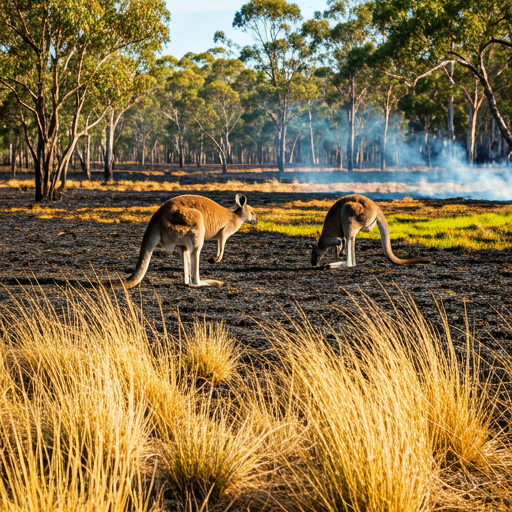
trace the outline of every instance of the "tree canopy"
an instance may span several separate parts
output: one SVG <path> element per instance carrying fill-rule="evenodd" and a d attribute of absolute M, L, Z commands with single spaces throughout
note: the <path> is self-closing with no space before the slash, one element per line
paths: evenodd
<path fill-rule="evenodd" d="M 120 67 L 117 61 L 122 54 L 143 60 L 150 59 L 153 54 L 168 37 L 167 24 L 170 18 L 163 0 L 142 0 L 89 2 L 84 0 L 0 0 L 0 83 L 14 95 L 20 108 L 20 119 L 26 134 L 26 139 L 36 168 L 36 199 L 53 198 L 58 180 L 62 181 L 69 159 L 79 138 L 102 120 L 107 110 L 86 104 L 91 92 L 102 78 L 100 72 L 108 65 L 111 83 Z M 72 119 L 66 148 L 55 166 L 61 116 L 65 108 L 70 110 Z M 34 136 L 30 137 L 27 116 L 31 118 L 37 129 Z M 82 115 L 89 106 L 86 116 Z"/>
<path fill-rule="evenodd" d="M 0 0 L 0 107 L 4 113 L 0 125 L 0 148 L 14 172 L 20 165 L 35 168 L 36 200 L 59 198 L 64 188 L 68 167 L 77 154 L 84 169 L 90 169 L 90 159 L 103 162 L 105 181 L 112 180 L 115 162 L 163 162 L 190 165 L 219 164 L 225 173 L 229 165 L 246 163 L 277 167 L 281 174 L 288 165 L 325 166 L 348 170 L 365 167 L 431 166 L 457 154 L 469 164 L 506 161 L 512 150 L 512 101 L 510 93 L 512 78 L 512 0 L 328 0 L 326 9 L 305 20 L 297 4 L 283 0 L 251 0 L 240 6 L 232 22 L 235 28 L 252 35 L 254 43 L 241 47 L 217 31 L 213 48 L 180 57 L 156 54 L 169 37 L 168 24 L 170 17 L 163 0 L 137 0 L 92 2 L 84 0 Z"/>

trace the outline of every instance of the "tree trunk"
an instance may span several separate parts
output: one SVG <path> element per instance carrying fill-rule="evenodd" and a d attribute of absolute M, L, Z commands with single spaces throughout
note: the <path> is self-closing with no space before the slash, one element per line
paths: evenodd
<path fill-rule="evenodd" d="M 9 156 L 11 172 L 11 176 L 14 178 L 16 174 L 16 138 L 13 132 L 11 135 L 11 141 L 9 147 Z"/>
<path fill-rule="evenodd" d="M 348 171 L 352 171 L 354 167 L 354 154 L 355 132 L 355 125 L 354 121 L 355 113 L 355 77 L 351 75 L 350 80 L 350 94 L 348 104 L 347 113 L 349 129 L 349 134 L 347 144 L 347 167 Z"/>
<path fill-rule="evenodd" d="M 155 161 L 155 152 L 157 144 L 157 142 L 156 140 L 152 148 L 151 155 L 151 160 L 152 170 L 154 169 Z"/>
<path fill-rule="evenodd" d="M 363 165 L 364 151 L 363 144 L 363 140 L 362 138 L 360 143 L 359 143 L 357 147 L 356 160 L 356 168 L 362 169 Z"/>
<path fill-rule="evenodd" d="M 312 115 L 310 105 L 308 109 L 309 119 L 309 125 L 310 137 L 311 151 L 312 165 L 314 165 L 317 163 L 316 161 L 314 143 L 314 136 L 312 124 Z"/>
<path fill-rule="evenodd" d="M 449 99 L 448 108 L 448 137 L 449 152 L 452 157 L 453 155 L 453 146 L 455 137 L 454 132 L 454 98 L 452 94 Z"/>
<path fill-rule="evenodd" d="M 25 138 L 28 146 L 31 152 L 34 164 L 35 176 L 35 201 L 39 202 L 43 200 L 43 181 L 42 177 L 41 156 L 41 139 L 42 138 L 38 137 L 38 143 L 35 149 L 29 139 L 28 127 L 25 121 L 22 116 L 22 124 Z"/>
<path fill-rule="evenodd" d="M 35 169 L 35 202 L 39 202 L 43 200 L 43 179 L 40 159 L 36 159 L 34 163 Z"/>
<path fill-rule="evenodd" d="M 496 124 L 494 119 L 493 117 L 491 124 L 490 150 L 489 154 L 490 154 L 491 163 L 494 163 L 496 160 L 497 146 L 498 146 L 496 138 Z M 498 137 L 500 135 L 498 130 Z"/>
<path fill-rule="evenodd" d="M 67 180 L 67 175 L 69 168 L 69 164 L 71 159 L 71 155 L 67 160 L 63 165 L 62 175 L 61 179 L 61 183 L 58 192 L 60 198 L 63 191 L 64 191 Z M 72 155 L 73 153 L 70 154 Z"/>
<path fill-rule="evenodd" d="M 287 128 L 285 123 L 283 122 L 279 129 L 278 136 L 278 156 L 277 161 L 279 174 L 284 173 L 285 164 L 286 148 L 286 132 Z"/>
<path fill-rule="evenodd" d="M 107 118 L 107 124 L 105 129 L 106 133 L 106 147 L 104 161 L 104 181 L 109 182 L 113 181 L 113 167 L 114 157 L 113 153 L 114 147 L 114 131 L 115 133 L 114 116 L 115 112 L 112 108 Z"/>
<path fill-rule="evenodd" d="M 203 144 L 202 135 L 199 149 L 198 151 L 196 163 L 197 163 L 197 167 L 200 168 L 202 167 L 203 157 Z"/>
<path fill-rule="evenodd" d="M 381 171 L 384 171 L 386 168 L 386 154 L 387 140 L 387 136 L 389 121 L 389 114 L 390 109 L 388 103 L 385 108 L 385 118 L 383 135 L 382 139 L 381 152 Z"/>
<path fill-rule="evenodd" d="M 91 140 L 91 136 L 88 132 L 87 134 L 86 153 L 86 171 L 87 179 L 91 181 L 91 165 L 90 156 Z"/>
<path fill-rule="evenodd" d="M 293 162 L 294 151 L 298 140 L 300 135 L 300 132 L 298 132 L 293 144 L 290 154 L 289 159 L 289 164 L 292 164 Z"/>
<path fill-rule="evenodd" d="M 145 155 L 146 139 L 145 134 L 142 139 L 142 143 L 140 159 L 140 166 L 143 170 L 145 163 Z"/>
<path fill-rule="evenodd" d="M 184 145 L 183 136 L 181 135 L 175 135 L 175 145 L 178 151 L 178 161 L 180 168 L 183 168 L 184 164 Z"/>
<path fill-rule="evenodd" d="M 341 171 L 343 168 L 343 152 L 340 148 L 339 139 L 339 128 L 338 123 L 335 124 L 336 128 L 336 164 Z"/>
<path fill-rule="evenodd" d="M 484 64 L 484 56 L 482 52 L 480 55 L 480 65 L 482 72 L 478 77 L 482 86 L 483 86 L 484 94 L 488 101 L 488 105 L 492 116 L 494 118 L 501 133 L 508 145 L 509 152 L 512 152 L 512 133 L 507 126 L 498 109 L 495 97 L 488 79 L 487 73 Z"/>
<path fill-rule="evenodd" d="M 467 142 L 466 147 L 466 154 L 469 165 L 473 165 L 474 161 L 475 151 L 475 142 L 476 128 L 477 116 L 473 104 L 469 103 L 468 104 L 469 111 L 468 114 Z"/>
<path fill-rule="evenodd" d="M 226 146 L 225 155 L 226 153 L 226 160 L 228 164 L 232 164 L 233 162 L 232 153 L 232 149 L 231 145 L 229 141 L 229 133 L 226 132 L 225 136 Z"/>
<path fill-rule="evenodd" d="M 57 178 L 61 178 L 61 183 L 57 191 L 56 196 L 53 192 L 51 199 L 61 198 L 64 191 L 67 180 L 67 175 L 70 161 L 74 153 L 78 139 L 73 135 L 72 141 L 70 145 L 67 149 L 62 155 L 62 159 L 57 170 Z"/>
<path fill-rule="evenodd" d="M 218 149 L 217 152 L 219 156 L 220 161 L 222 166 L 222 175 L 227 174 L 227 159 L 226 155 L 224 151 L 220 149 Z"/>
<path fill-rule="evenodd" d="M 50 180 L 54 178 L 55 159 L 55 155 L 56 151 L 55 144 L 43 142 L 41 152 L 41 160 L 43 172 L 43 198 L 50 201 L 54 199 L 53 195 L 54 189 Z"/>
<path fill-rule="evenodd" d="M 82 150 L 78 144 L 77 143 L 76 154 L 78 158 L 81 171 L 85 174 L 86 172 L 86 164 Z"/>
<path fill-rule="evenodd" d="M 497 151 L 498 155 L 498 160 L 501 160 L 503 151 L 503 138 L 499 132 L 498 130 L 498 147 Z"/>
<path fill-rule="evenodd" d="M 427 161 L 429 169 L 431 166 L 431 150 L 428 142 L 428 138 L 429 134 L 428 130 L 425 130 L 424 140 L 425 146 L 425 151 L 428 159 Z"/>
<path fill-rule="evenodd" d="M 478 114 L 480 108 L 486 95 L 482 95 L 479 99 L 478 84 L 478 80 L 475 76 L 474 92 L 471 95 L 465 88 L 464 90 L 468 107 L 468 125 L 466 137 L 466 154 L 467 160 L 470 165 L 473 165 L 475 156 L 476 133 Z"/>

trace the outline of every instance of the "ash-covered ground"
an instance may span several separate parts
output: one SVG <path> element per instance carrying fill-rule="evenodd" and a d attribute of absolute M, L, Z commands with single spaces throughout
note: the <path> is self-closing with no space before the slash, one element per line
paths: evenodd
<path fill-rule="evenodd" d="M 439 305 L 444 308 L 454 336 L 462 340 L 467 316 L 470 331 L 487 346 L 512 351 L 512 334 L 501 316 L 508 320 L 512 309 L 512 250 L 473 251 L 428 249 L 394 241 L 391 246 L 399 257 L 430 257 L 431 264 L 408 267 L 394 265 L 385 258 L 379 240 L 356 239 L 356 268 L 314 269 L 310 266 L 310 246 L 316 240 L 306 237 L 294 237 L 252 229 L 246 233 L 237 233 L 228 240 L 223 261 L 217 265 L 208 261 L 216 252 L 216 242 L 206 242 L 201 257 L 201 277 L 226 281 L 223 287 L 190 288 L 184 285 L 181 261 L 177 254 L 170 255 L 161 249 L 155 251 L 146 277 L 140 285 L 129 292 L 137 303 L 141 302 L 145 314 L 161 326 L 160 299 L 166 326 L 170 333 L 178 336 L 179 318 L 186 327 L 195 317 L 224 321 L 242 345 L 258 349 L 268 342 L 257 323 L 276 320 L 285 325 L 300 317 L 299 306 L 314 325 L 323 330 L 326 322 L 338 329 L 342 316 L 338 310 L 355 309 L 353 298 L 358 299 L 364 294 L 386 310 L 392 310 L 390 298 L 401 302 L 400 294 L 411 295 L 421 313 L 441 329 Z M 0 206 L 11 211 L 2 214 L 0 226 L 0 303 L 7 305 L 27 291 L 36 296 L 43 293 L 58 305 L 63 303 L 63 289 L 68 281 L 75 286 L 87 286 L 99 277 L 129 274 L 135 266 L 145 225 L 129 223 L 107 223 L 71 219 L 42 218 L 31 211 L 33 191 L 0 189 Z M 154 206 L 180 193 L 168 192 L 111 192 L 99 190 L 88 191 L 68 190 L 63 201 L 48 205 L 52 209 L 104 208 L 123 206 Z M 330 199 L 334 202 L 339 195 L 250 192 L 248 203 L 255 208 L 297 200 Z M 233 206 L 234 192 L 201 192 L 227 207 Z M 116 291 L 119 297 L 123 301 L 123 291 Z"/>

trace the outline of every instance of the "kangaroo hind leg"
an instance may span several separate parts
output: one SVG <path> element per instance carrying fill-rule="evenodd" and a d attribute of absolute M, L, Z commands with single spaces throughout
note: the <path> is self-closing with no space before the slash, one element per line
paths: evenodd
<path fill-rule="evenodd" d="M 183 265 L 184 279 L 184 285 L 190 285 L 191 276 L 190 267 L 191 269 L 190 260 L 191 260 L 190 255 L 190 249 L 186 246 L 176 246 L 176 252 L 181 256 Z"/>
<path fill-rule="evenodd" d="M 195 287 L 222 285 L 225 283 L 217 280 L 209 279 L 205 280 L 201 280 L 199 274 L 199 260 L 201 249 L 201 247 L 195 247 L 191 252 L 190 263 L 191 261 L 191 281 L 190 286 Z"/>
<path fill-rule="evenodd" d="M 356 266 L 355 251 L 355 239 L 361 227 L 361 225 L 357 222 L 349 208 L 347 208 L 343 215 L 341 220 L 344 232 L 346 236 L 346 252 L 347 256 L 346 265 L 347 267 L 351 267 Z"/>
<path fill-rule="evenodd" d="M 212 286 L 225 284 L 221 281 L 215 280 L 201 280 L 200 277 L 199 267 L 200 263 L 200 255 L 204 242 L 204 236 L 205 230 L 204 225 L 201 221 L 195 231 L 194 236 L 190 238 L 190 247 L 187 247 L 187 251 L 189 256 L 189 261 L 190 283 L 186 283 L 193 287 Z"/>

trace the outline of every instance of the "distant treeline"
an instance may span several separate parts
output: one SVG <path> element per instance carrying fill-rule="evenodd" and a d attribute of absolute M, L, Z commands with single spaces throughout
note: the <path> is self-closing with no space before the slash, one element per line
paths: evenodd
<path fill-rule="evenodd" d="M 90 176 L 91 161 L 103 162 L 106 182 L 112 179 L 115 163 L 202 165 L 219 163 L 225 172 L 230 164 L 275 165 L 282 173 L 287 165 L 326 166 L 343 169 L 434 165 L 456 156 L 472 163 L 506 162 L 512 148 L 511 120 L 512 0 L 488 1 L 410 0 L 405 7 L 401 0 L 330 1 L 328 9 L 305 21 L 297 5 L 283 0 L 253 0 L 243 5 L 233 19 L 233 26 L 254 36 L 254 45 L 241 48 L 218 31 L 214 39 L 215 48 L 182 57 L 154 57 L 168 37 L 169 15 L 162 1 L 142 0 L 121 5 L 109 2 L 91 7 L 87 1 L 70 1 L 65 14 L 52 8 L 53 1 L 22 3 L 0 0 L 0 33 L 4 44 L 0 48 L 0 130 L 3 163 L 11 165 L 13 175 L 19 167 L 35 168 L 36 200 L 57 198 L 64 188 L 69 165 L 80 166 Z"/>

